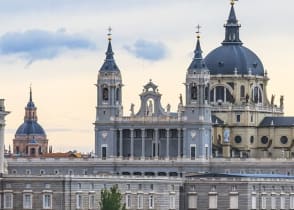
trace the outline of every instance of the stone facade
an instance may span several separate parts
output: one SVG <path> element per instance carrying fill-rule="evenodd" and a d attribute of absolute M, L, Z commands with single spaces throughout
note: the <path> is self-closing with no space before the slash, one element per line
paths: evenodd
<path fill-rule="evenodd" d="M 88 209 L 99 209 L 100 191 L 117 184 L 123 196 L 123 201 L 128 209 L 161 210 L 208 210 L 288 209 L 294 209 L 294 165 L 293 161 L 294 117 L 283 117 L 284 99 L 280 97 L 280 104 L 276 105 L 274 95 L 269 101 L 266 89 L 269 79 L 260 60 L 252 51 L 242 46 L 239 31 L 240 25 L 237 20 L 232 0 L 229 17 L 225 25 L 226 33 L 222 46 L 214 50 L 203 59 L 200 43 L 200 37 L 198 33 L 194 58 L 186 71 L 185 92 L 180 98 L 177 112 L 170 112 L 170 105 L 163 107 L 161 103 L 161 95 L 156 84 L 151 80 L 145 85 L 140 97 L 141 103 L 136 113 L 133 104 L 130 108 L 130 115 L 124 115 L 122 103 L 123 95 L 122 74 L 114 59 L 110 34 L 105 60 L 99 71 L 97 82 L 97 101 L 95 127 L 95 156 L 84 158 L 60 158 L 56 157 L 46 158 L 42 154 L 47 152 L 47 138 L 44 131 L 37 122 L 36 109 L 31 97 L 26 109 L 25 122 L 16 133 L 14 149 L 15 155 L 4 160 L 3 150 L 5 117 L 8 113 L 5 109 L 3 100 L 0 100 L 0 176 L 0 209 L 52 209 L 59 210 Z M 45 143 L 37 155 L 32 155 L 32 150 L 37 151 L 41 142 Z M 32 124 L 35 131 L 27 133 L 27 127 Z M 20 148 L 18 140 L 25 143 L 27 149 Z"/>

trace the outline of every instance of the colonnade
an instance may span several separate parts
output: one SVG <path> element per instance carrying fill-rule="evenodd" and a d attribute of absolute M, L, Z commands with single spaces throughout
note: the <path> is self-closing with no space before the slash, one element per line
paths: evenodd
<path fill-rule="evenodd" d="M 172 129 L 168 128 L 162 129 L 156 128 L 150 129 L 142 128 L 136 129 L 132 128 L 128 129 L 121 129 L 123 128 L 117 130 L 117 139 L 118 137 L 117 146 L 117 156 L 121 158 L 138 158 L 142 159 L 149 158 L 164 158 L 169 159 L 170 157 L 177 158 L 182 157 L 183 153 L 183 138 L 185 134 L 184 129 L 178 128 L 174 128 Z M 139 141 L 136 145 L 135 141 Z M 149 144 L 151 140 L 151 145 Z"/>

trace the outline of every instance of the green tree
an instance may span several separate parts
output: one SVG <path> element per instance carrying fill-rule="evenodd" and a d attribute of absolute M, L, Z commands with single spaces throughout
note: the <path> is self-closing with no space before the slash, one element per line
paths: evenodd
<path fill-rule="evenodd" d="M 101 210 L 125 210 L 125 204 L 122 204 L 122 195 L 119 190 L 117 185 L 113 185 L 109 190 L 107 189 L 102 189 L 101 192 L 101 200 L 99 203 Z"/>

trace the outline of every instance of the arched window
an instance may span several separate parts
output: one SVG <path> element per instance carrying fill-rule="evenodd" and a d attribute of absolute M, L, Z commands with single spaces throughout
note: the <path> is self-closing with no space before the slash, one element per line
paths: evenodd
<path fill-rule="evenodd" d="M 252 101 L 255 103 L 262 103 L 262 92 L 261 88 L 260 88 L 257 86 L 255 86 L 252 91 Z"/>
<path fill-rule="evenodd" d="M 116 91 L 116 101 L 120 101 L 120 88 L 117 88 Z"/>
<path fill-rule="evenodd" d="M 245 97 L 245 89 L 244 85 L 241 85 L 240 90 L 240 97 L 243 98 Z"/>
<path fill-rule="evenodd" d="M 229 89 L 223 86 L 217 86 L 213 88 L 210 93 L 210 98 L 211 102 L 220 103 L 224 103 L 228 102 L 233 103 L 234 101 L 234 99 Z"/>
<path fill-rule="evenodd" d="M 107 101 L 109 97 L 108 94 L 108 88 L 104 87 L 102 91 L 103 100 Z"/>
<path fill-rule="evenodd" d="M 205 88 L 205 100 L 208 101 L 209 99 L 209 88 L 207 85 Z"/>
<path fill-rule="evenodd" d="M 250 143 L 253 144 L 254 142 L 254 136 L 251 136 L 250 139 Z"/>
<path fill-rule="evenodd" d="M 193 86 L 191 88 L 191 99 L 193 100 L 197 100 L 197 88 L 194 83 Z"/>

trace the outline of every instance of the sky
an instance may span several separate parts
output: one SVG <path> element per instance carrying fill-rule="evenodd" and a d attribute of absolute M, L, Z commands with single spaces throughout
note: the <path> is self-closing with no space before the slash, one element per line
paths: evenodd
<path fill-rule="evenodd" d="M 135 103 L 135 111 L 139 109 L 139 96 L 143 87 L 150 79 L 159 86 L 163 107 L 171 103 L 171 111 L 176 111 L 180 93 L 184 94 L 184 84 L 186 71 L 192 59 L 196 41 L 195 37 L 196 25 L 201 24 L 201 43 L 204 56 L 220 45 L 224 38 L 224 24 L 229 14 L 230 0 L 107 0 L 0 0 L 0 98 L 5 98 L 6 109 L 12 112 L 7 117 L 5 139 L 6 148 L 11 145 L 16 129 L 23 123 L 24 109 L 28 101 L 30 84 L 32 85 L 34 102 L 38 109 L 38 121 L 45 130 L 53 151 L 62 151 L 77 150 L 83 152 L 94 152 L 94 128 L 96 99 L 97 95 L 95 85 L 99 69 L 104 61 L 107 44 L 107 28 L 111 26 L 114 55 L 123 77 L 123 95 L 124 115 L 129 115 L 130 103 Z M 254 51 L 261 59 L 270 79 L 267 90 L 269 98 L 273 93 L 277 100 L 281 94 L 285 96 L 285 115 L 294 116 L 293 73 L 294 66 L 293 57 L 294 53 L 293 0 L 276 1 L 272 0 L 241 0 L 235 3 L 236 14 L 242 26 L 240 36 L 245 46 Z"/>

